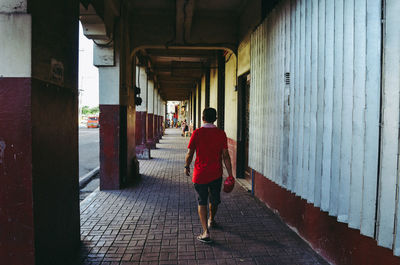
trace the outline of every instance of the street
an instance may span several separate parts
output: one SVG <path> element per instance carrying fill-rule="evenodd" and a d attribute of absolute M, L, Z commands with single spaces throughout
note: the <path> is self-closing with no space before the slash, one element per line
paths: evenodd
<path fill-rule="evenodd" d="M 82 178 L 86 174 L 98 166 L 99 166 L 99 128 L 84 128 L 80 127 L 79 130 L 79 178 Z"/>

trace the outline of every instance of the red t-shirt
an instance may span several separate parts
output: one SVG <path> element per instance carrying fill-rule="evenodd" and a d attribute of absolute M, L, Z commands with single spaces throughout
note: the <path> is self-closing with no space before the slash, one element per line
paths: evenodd
<path fill-rule="evenodd" d="M 202 127 L 195 130 L 192 135 L 189 142 L 188 148 L 192 150 L 195 149 L 196 151 L 196 158 L 194 168 L 193 177 L 192 181 L 197 184 L 205 184 L 215 180 L 221 177 L 223 173 L 222 168 L 222 150 L 227 148 L 227 139 L 226 135 L 224 131 L 215 127 L 211 128 L 207 127 L 208 128 Z"/>

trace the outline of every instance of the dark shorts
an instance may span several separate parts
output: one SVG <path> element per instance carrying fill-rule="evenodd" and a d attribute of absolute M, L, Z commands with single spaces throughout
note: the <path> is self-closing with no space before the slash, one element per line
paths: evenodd
<path fill-rule="evenodd" d="M 202 206 L 203 206 L 207 205 L 208 201 L 208 197 L 210 198 L 210 202 L 212 205 L 216 205 L 220 204 L 221 200 L 220 199 L 220 195 L 222 184 L 222 177 L 218 179 L 206 184 L 198 184 L 194 183 L 194 187 L 198 195 L 198 204 Z"/>

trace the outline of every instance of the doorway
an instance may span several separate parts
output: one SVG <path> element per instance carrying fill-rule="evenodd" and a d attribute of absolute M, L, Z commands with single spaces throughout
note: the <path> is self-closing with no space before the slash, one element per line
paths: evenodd
<path fill-rule="evenodd" d="M 251 170 L 248 165 L 249 136 L 249 120 L 250 106 L 249 102 L 250 94 L 250 73 L 242 74 L 238 79 L 238 114 L 237 119 L 238 123 L 237 130 L 237 160 L 236 177 L 246 179 L 251 184 Z"/>

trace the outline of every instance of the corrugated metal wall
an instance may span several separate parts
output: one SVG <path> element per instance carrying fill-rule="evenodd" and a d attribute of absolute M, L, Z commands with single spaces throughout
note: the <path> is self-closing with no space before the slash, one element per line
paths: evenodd
<path fill-rule="evenodd" d="M 251 74 L 249 166 L 281 186 L 293 192 L 353 228 L 360 229 L 361 234 L 376 238 L 379 245 L 395 249 L 395 254 L 400 255 L 400 206 L 397 196 L 399 182 L 398 161 L 399 145 L 400 67 L 400 18 L 400 1 L 392 0 L 383 1 L 386 15 L 382 42 L 382 0 L 289 0 L 281 2 L 251 36 Z M 380 139 L 381 91 L 382 80 L 382 130 Z M 384 47 L 384 63 L 382 68 L 380 47 Z"/>

